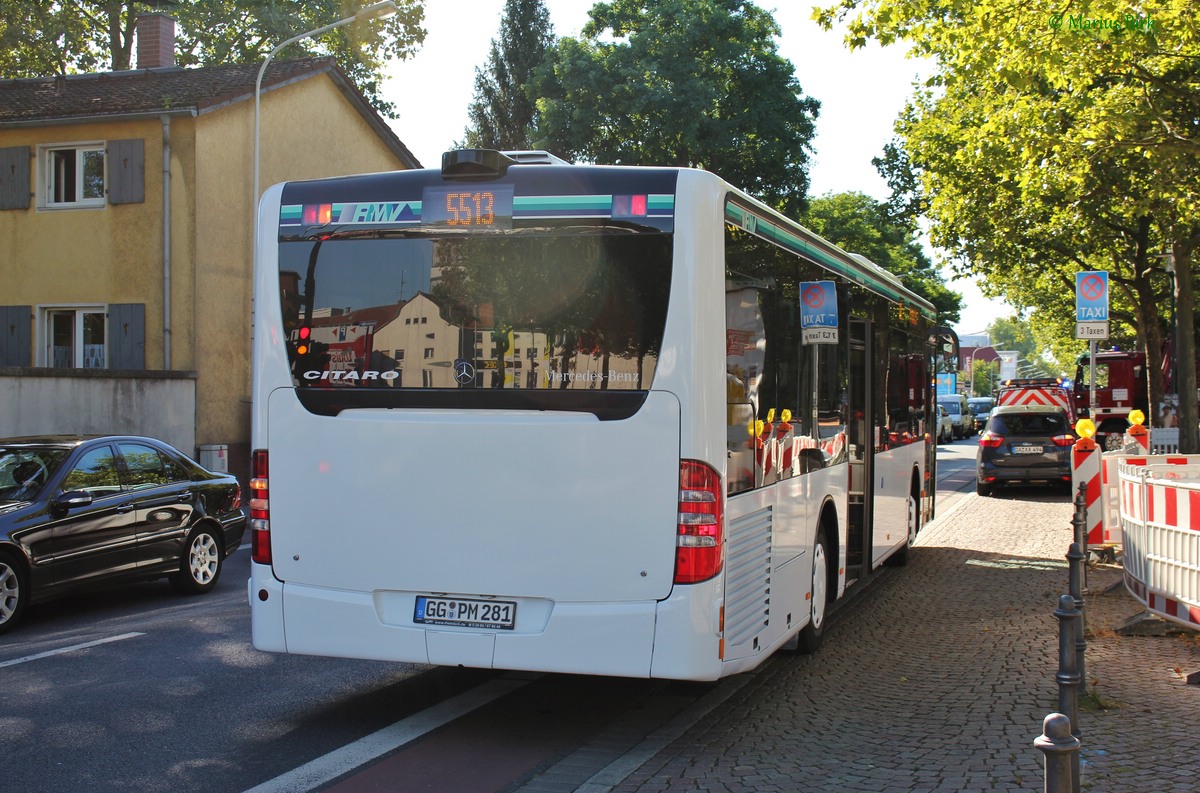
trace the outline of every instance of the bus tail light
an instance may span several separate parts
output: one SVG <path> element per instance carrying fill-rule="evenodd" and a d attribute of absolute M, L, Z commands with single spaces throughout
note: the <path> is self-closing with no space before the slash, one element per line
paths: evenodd
<path fill-rule="evenodd" d="M 643 194 L 639 195 L 613 195 L 611 213 L 614 218 L 643 218 L 648 216 L 648 195 Z"/>
<path fill-rule="evenodd" d="M 330 224 L 332 220 L 332 204 L 320 204 L 316 205 L 304 205 L 302 212 L 302 221 L 305 226 L 321 226 Z"/>
<path fill-rule="evenodd" d="M 698 461 L 684 460 L 680 464 L 680 485 L 678 507 L 677 546 L 674 582 L 678 584 L 694 583 L 710 579 L 721 571 L 723 558 L 723 508 L 724 490 L 720 475 L 711 467 Z"/>
<path fill-rule="evenodd" d="M 252 552 L 252 559 L 255 563 L 270 565 L 272 561 L 270 539 L 270 518 L 268 476 L 268 450 L 259 449 L 252 452 L 252 477 L 249 484 L 251 497 L 249 498 Z"/>

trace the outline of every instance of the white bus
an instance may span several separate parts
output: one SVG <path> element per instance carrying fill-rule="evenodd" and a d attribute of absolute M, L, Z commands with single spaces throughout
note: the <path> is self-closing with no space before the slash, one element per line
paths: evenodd
<path fill-rule="evenodd" d="M 710 173 L 691 169 L 570 165 L 548 156 L 472 150 L 444 154 L 442 168 L 287 183 L 271 187 L 261 200 L 256 258 L 252 443 L 252 572 L 249 584 L 254 646 L 267 651 L 502 669 L 704 680 L 752 669 L 779 648 L 816 649 L 833 603 L 887 562 L 903 562 L 919 526 L 933 513 L 933 307 L 879 267 L 835 247 Z"/>

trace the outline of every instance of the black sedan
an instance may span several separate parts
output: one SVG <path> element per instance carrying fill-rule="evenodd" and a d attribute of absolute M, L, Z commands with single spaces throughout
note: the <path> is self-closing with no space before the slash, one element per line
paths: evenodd
<path fill-rule="evenodd" d="M 0 439 L 0 634 L 8 631 L 19 619 L 26 606 L 69 593 L 137 580 L 167 577 L 176 588 L 185 593 L 204 593 L 216 586 L 224 558 L 239 547 L 246 525 L 237 478 L 207 470 L 181 452 L 158 440 L 131 436 L 51 436 Z"/>
<path fill-rule="evenodd" d="M 979 442 L 977 457 L 977 494 L 988 496 L 997 485 L 1009 483 L 1044 483 L 1071 486 L 1071 453 L 1075 439 L 1067 415 L 1061 408 L 1041 405 L 999 406 L 992 411 Z"/>

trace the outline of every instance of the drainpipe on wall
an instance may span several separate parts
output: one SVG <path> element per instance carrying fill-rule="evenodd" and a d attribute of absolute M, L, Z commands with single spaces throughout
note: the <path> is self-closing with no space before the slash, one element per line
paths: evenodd
<path fill-rule="evenodd" d="M 163 370 L 171 370 L 171 286 L 170 282 L 171 264 L 171 221 L 170 198 L 171 193 L 170 166 L 171 155 L 170 140 L 170 116 L 161 114 L 162 133 L 163 205 L 162 237 L 163 241 L 162 265 L 163 269 Z"/>

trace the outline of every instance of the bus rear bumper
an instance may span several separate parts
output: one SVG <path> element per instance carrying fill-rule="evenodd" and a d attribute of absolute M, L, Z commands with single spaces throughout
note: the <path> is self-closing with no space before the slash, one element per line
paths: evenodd
<path fill-rule="evenodd" d="M 645 678 L 651 676 L 658 602 L 554 603 L 543 600 L 516 598 L 518 622 L 514 630 L 477 629 L 457 626 L 423 625 L 413 622 L 416 592 L 354 592 L 278 582 L 268 566 L 253 564 L 249 589 L 254 647 L 266 651 L 440 665 L 604 675 Z"/>

